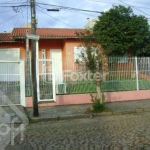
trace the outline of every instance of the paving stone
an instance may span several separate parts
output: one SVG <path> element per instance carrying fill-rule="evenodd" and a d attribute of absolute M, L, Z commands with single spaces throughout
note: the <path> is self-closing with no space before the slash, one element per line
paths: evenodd
<path fill-rule="evenodd" d="M 120 148 L 115 146 L 113 149 L 114 150 L 120 150 Z"/>
<path fill-rule="evenodd" d="M 131 150 L 140 149 L 144 148 L 149 150 L 150 129 L 150 112 L 146 112 L 148 113 L 143 113 L 139 115 L 131 114 L 119 115 L 103 116 L 90 119 L 88 118 L 73 120 L 51 121 L 46 122 L 42 123 L 40 122 L 36 123 L 32 123 L 28 125 L 25 132 L 24 131 L 25 141 L 20 143 L 20 138 L 15 138 L 15 146 L 14 146 L 16 150 L 26 150 L 28 147 L 28 150 L 32 149 L 35 150 L 56 150 L 71 150 L 75 149 L 75 150 L 79 149 L 88 150 L 96 149 L 101 150 Z M 6 150 L 15 150 L 9 144 Z"/>
<path fill-rule="evenodd" d="M 120 111 L 113 111 L 112 114 L 115 115 L 121 115 L 123 113 Z"/>
<path fill-rule="evenodd" d="M 123 149 L 121 150 L 129 150 L 129 147 L 125 147 L 127 146 L 123 147 Z"/>
<path fill-rule="evenodd" d="M 144 108 L 145 113 L 146 112 L 150 112 L 150 107 L 148 108 Z"/>
<path fill-rule="evenodd" d="M 136 112 L 139 113 L 143 112 L 143 109 L 138 108 L 137 107 Z"/>

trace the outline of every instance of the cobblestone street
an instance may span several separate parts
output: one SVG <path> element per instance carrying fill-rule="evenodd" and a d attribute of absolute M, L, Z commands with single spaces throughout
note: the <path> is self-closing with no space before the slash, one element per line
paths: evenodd
<path fill-rule="evenodd" d="M 29 124 L 26 130 L 25 135 L 25 139 L 22 143 L 19 141 L 19 137 L 16 139 L 15 146 L 11 147 L 12 146 L 7 146 L 6 150 L 22 149 L 31 150 L 29 149 L 40 150 L 150 150 L 150 113 L 142 113 L 138 114 L 134 114 L 118 115 L 98 117 L 93 118 L 81 119 L 68 120 L 56 121 L 42 122 Z"/>

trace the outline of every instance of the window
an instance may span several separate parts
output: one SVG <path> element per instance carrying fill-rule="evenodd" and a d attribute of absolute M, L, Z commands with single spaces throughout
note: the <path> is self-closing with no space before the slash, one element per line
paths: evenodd
<path fill-rule="evenodd" d="M 46 50 L 44 49 L 42 49 L 42 56 L 43 62 L 41 63 L 45 64 L 46 54 Z"/>
<path fill-rule="evenodd" d="M 19 63 L 14 63 L 8 62 L 6 63 L 1 63 L 0 66 L 0 71 L 1 75 L 0 77 L 0 81 L 19 81 L 18 75 L 20 72 L 19 67 Z M 0 60 L 3 61 L 20 61 L 20 49 L 18 48 L 9 48 L 7 49 L 0 49 Z"/>
<path fill-rule="evenodd" d="M 78 61 L 76 60 L 82 61 L 81 53 L 82 53 L 86 56 L 85 57 L 87 56 L 86 52 L 86 48 L 84 47 L 74 47 L 74 62 Z M 95 54 L 96 57 L 97 55 L 96 50 L 97 52 L 97 47 L 92 47 L 92 54 L 96 53 Z"/>
<path fill-rule="evenodd" d="M 20 49 L 18 48 L 11 48 L 7 49 L 0 49 L 0 60 L 5 60 L 18 61 L 20 60 Z"/>
<path fill-rule="evenodd" d="M 85 48 L 83 47 L 74 47 L 74 62 L 77 62 L 77 60 L 82 61 L 81 54 L 81 53 L 85 53 Z"/>

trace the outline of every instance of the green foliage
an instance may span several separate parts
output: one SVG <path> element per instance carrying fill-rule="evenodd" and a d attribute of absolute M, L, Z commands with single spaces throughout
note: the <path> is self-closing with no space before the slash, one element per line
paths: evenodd
<path fill-rule="evenodd" d="M 93 112 L 97 113 L 100 112 L 108 111 L 108 109 L 103 102 L 102 104 L 99 98 L 98 100 L 96 96 L 95 98 L 92 94 L 90 94 L 92 99 L 90 100 L 94 103 L 92 104 Z"/>
<path fill-rule="evenodd" d="M 102 63 L 103 63 L 102 60 L 102 51 L 99 46 L 99 43 L 95 42 L 95 38 L 93 36 L 93 32 L 89 31 L 91 30 L 87 30 L 83 33 L 77 33 L 77 37 L 78 36 L 80 40 L 81 38 L 82 45 L 85 49 L 85 52 L 83 53 L 81 53 L 81 62 L 77 62 L 80 63 L 81 63 L 85 64 L 86 68 L 90 71 L 96 75 L 101 73 L 101 77 L 96 77 L 94 82 L 95 82 L 98 99 L 99 97 L 102 101 L 101 93 L 101 91 L 100 84 L 101 80 L 103 80 L 102 75 L 103 68 Z"/>
<path fill-rule="evenodd" d="M 99 18 L 99 19 L 96 23 L 93 29 L 93 35 L 96 39 L 96 41 L 102 45 L 108 55 L 113 56 L 115 55 L 122 56 L 124 55 L 126 51 L 130 52 L 134 55 L 138 55 L 136 56 L 142 55 L 144 51 L 150 50 L 150 34 L 148 20 L 143 16 L 139 16 L 135 15 L 130 7 L 126 7 L 119 5 L 120 6 L 115 6 L 108 11 L 103 13 Z"/>
<path fill-rule="evenodd" d="M 99 44 L 95 42 L 95 38 L 93 38 L 93 34 L 90 30 L 86 30 L 85 32 L 76 33 L 79 38 L 81 39 L 82 43 L 82 45 L 80 45 L 86 49 L 83 49 L 83 53 L 82 51 L 80 55 L 81 61 L 78 60 L 77 63 L 81 63 L 84 62 L 88 70 L 89 70 L 93 73 L 97 72 L 95 71 L 100 71 L 101 69 L 101 57 L 99 53 L 98 45 Z M 99 70 L 96 69 L 99 68 Z"/>
<path fill-rule="evenodd" d="M 93 111 L 93 112 L 97 113 L 99 112 L 103 112 L 107 109 L 106 108 L 104 103 L 100 103 L 100 99 L 96 99 L 93 103 L 92 105 Z"/>

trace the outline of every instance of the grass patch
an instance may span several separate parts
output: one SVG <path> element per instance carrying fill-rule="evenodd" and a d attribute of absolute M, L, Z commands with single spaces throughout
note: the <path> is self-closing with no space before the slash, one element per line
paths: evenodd
<path fill-rule="evenodd" d="M 112 80 L 108 81 L 102 81 L 101 86 L 102 93 L 103 92 L 107 92 L 124 91 L 132 91 L 137 89 L 136 80 Z M 91 93 L 95 93 L 96 91 L 96 86 L 94 82 L 92 81 L 80 81 L 76 82 L 70 82 L 66 83 L 66 93 L 69 94 L 74 94 Z M 139 89 L 141 90 L 150 89 L 150 80 L 143 79 L 139 79 Z M 40 85 L 40 90 L 42 91 L 46 90 L 48 91 L 52 91 L 52 85 L 50 84 L 46 84 L 48 85 Z M 26 96 L 32 95 L 32 90 L 30 86 L 26 86 Z M 62 94 L 64 94 L 64 85 L 58 85 L 59 91 Z"/>
<path fill-rule="evenodd" d="M 121 91 L 132 91 L 137 89 L 137 85 L 136 80 L 112 80 L 114 81 L 110 80 L 112 81 L 102 81 L 101 86 L 102 92 L 106 92 Z M 68 81 L 66 88 L 66 90 L 67 94 L 71 94 L 84 93 L 92 93 L 96 92 L 96 86 L 94 82 L 90 81 L 85 81 L 87 82 L 83 81 L 85 82 L 75 82 L 69 83 Z M 150 89 L 150 80 L 143 79 L 139 79 L 139 89 L 141 90 L 146 89 Z"/>

